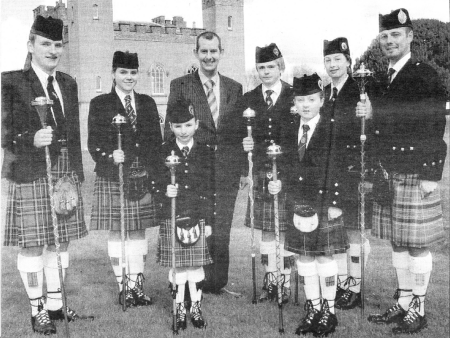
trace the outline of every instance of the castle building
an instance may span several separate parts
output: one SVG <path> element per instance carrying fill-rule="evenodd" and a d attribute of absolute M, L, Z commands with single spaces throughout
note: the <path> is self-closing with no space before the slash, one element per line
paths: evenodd
<path fill-rule="evenodd" d="M 138 53 L 140 66 L 140 77 L 136 88 L 138 92 L 147 94 L 155 98 L 161 118 L 165 115 L 171 80 L 198 69 L 198 62 L 193 53 L 197 36 L 206 30 L 215 32 L 222 38 L 222 46 L 227 54 L 220 62 L 219 71 L 241 83 L 245 83 L 244 28 L 243 0 L 202 0 L 203 28 L 189 28 L 181 16 L 176 16 L 171 20 L 166 20 L 164 16 L 157 17 L 148 22 L 113 21 L 113 9 L 112 0 L 67 0 L 67 5 L 60 0 L 53 6 L 39 6 L 34 11 L 34 15 L 58 17 L 64 21 L 64 54 L 58 69 L 71 75 L 78 83 L 82 137 L 82 147 L 86 145 L 89 102 L 93 97 L 110 91 L 112 84 L 111 74 L 113 53 L 117 50 L 134 52 Z"/>

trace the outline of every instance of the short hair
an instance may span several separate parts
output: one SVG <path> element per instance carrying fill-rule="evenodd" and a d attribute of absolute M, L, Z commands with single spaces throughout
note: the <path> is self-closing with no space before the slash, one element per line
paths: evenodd
<path fill-rule="evenodd" d="M 285 65 L 284 59 L 285 58 L 281 57 L 272 61 L 277 64 L 277 65 L 280 71 L 283 72 L 284 72 L 285 68 L 286 68 Z M 262 64 L 257 62 L 255 66 L 257 70 L 259 64 Z M 269 62 L 271 62 L 270 60 Z M 265 63 L 264 61 L 263 63 Z"/>
<path fill-rule="evenodd" d="M 199 42 L 200 38 L 203 38 L 208 40 L 212 40 L 215 38 L 217 38 L 219 43 L 219 48 L 220 52 L 222 50 L 221 39 L 216 33 L 210 31 L 206 31 L 198 35 L 196 39 L 196 51 L 200 50 L 199 49 Z"/>

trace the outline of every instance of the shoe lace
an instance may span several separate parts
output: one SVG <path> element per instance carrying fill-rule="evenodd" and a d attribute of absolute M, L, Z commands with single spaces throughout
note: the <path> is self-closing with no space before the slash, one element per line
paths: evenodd
<path fill-rule="evenodd" d="M 412 289 L 396 289 L 396 290 L 393 297 L 396 301 L 397 300 L 401 297 L 405 297 L 410 295 L 401 296 L 402 292 L 408 293 L 412 292 Z"/>
<path fill-rule="evenodd" d="M 356 281 L 358 280 L 352 276 L 349 276 L 344 282 L 344 287 L 348 289 L 349 287 L 353 287 L 359 285 L 360 283 L 360 281 Z M 361 279 L 359 278 L 358 278 L 359 280 Z"/>
<path fill-rule="evenodd" d="M 39 300 L 38 307 L 38 313 L 35 318 L 39 323 L 41 325 L 47 325 L 51 324 L 51 320 L 50 320 L 48 312 L 44 307 L 44 305 L 45 297 L 43 297 Z"/>
<path fill-rule="evenodd" d="M 407 313 L 403 319 L 403 322 L 405 322 L 409 324 L 413 322 L 417 319 L 419 315 L 415 308 L 416 307 L 410 307 L 407 312 Z"/>
<path fill-rule="evenodd" d="M 186 309 L 183 303 L 178 303 L 177 306 L 177 322 L 184 322 L 186 318 Z"/>
<path fill-rule="evenodd" d="M 322 315 L 319 321 L 319 325 L 326 325 L 328 321 L 329 315 L 331 314 L 330 309 L 330 307 L 327 300 L 325 299 L 324 298 L 322 302 L 321 311 Z"/>
<path fill-rule="evenodd" d="M 140 272 L 137 276 L 136 280 L 135 285 L 133 288 L 133 292 L 135 293 L 136 297 L 142 299 L 142 298 L 149 299 L 150 299 L 143 291 L 143 286 L 145 278 L 143 274 L 141 273 Z"/>
<path fill-rule="evenodd" d="M 201 305 L 199 301 L 197 301 L 193 303 L 191 307 L 191 316 L 193 316 L 195 320 L 200 320 L 204 319 L 202 317 Z"/>
<path fill-rule="evenodd" d="M 424 296 L 414 295 L 409 305 L 408 311 L 405 317 L 404 316 L 404 321 L 406 321 L 409 323 L 413 322 L 418 316 L 420 314 L 417 312 L 421 310 L 422 303 L 423 303 L 420 298 Z"/>
<path fill-rule="evenodd" d="M 318 312 L 314 307 L 311 300 L 307 300 L 304 306 L 304 310 L 308 313 L 307 314 L 304 319 L 304 321 L 309 322 L 307 323 L 311 324 L 317 312 Z"/>
<path fill-rule="evenodd" d="M 341 299 L 346 302 L 348 302 L 353 292 L 351 290 L 347 289 L 348 290 L 345 290 L 344 294 L 343 294 Z"/>

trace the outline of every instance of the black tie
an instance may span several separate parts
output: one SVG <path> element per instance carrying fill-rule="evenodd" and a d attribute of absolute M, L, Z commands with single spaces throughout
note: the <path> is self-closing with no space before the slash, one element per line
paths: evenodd
<path fill-rule="evenodd" d="M 187 157 L 189 153 L 189 148 L 188 146 L 184 146 L 182 149 L 182 151 L 184 158 L 188 158 Z"/>
<path fill-rule="evenodd" d="M 309 125 L 305 124 L 302 127 L 303 131 L 298 147 L 299 161 L 301 161 L 302 160 L 304 156 L 306 151 L 307 137 L 307 132 L 308 132 L 310 128 Z"/>
<path fill-rule="evenodd" d="M 338 93 L 338 91 L 336 87 L 333 87 L 333 93 L 331 99 L 333 102 L 337 99 Z"/>
<path fill-rule="evenodd" d="M 273 101 L 271 97 L 271 94 L 274 92 L 271 90 L 266 90 L 266 103 L 268 107 L 267 110 L 270 110 L 273 106 Z"/>
<path fill-rule="evenodd" d="M 47 124 L 53 127 L 58 133 L 58 138 L 65 134 L 65 118 L 62 109 L 61 103 L 57 94 L 54 88 L 53 84 L 54 76 L 48 76 L 47 90 L 49 97 L 53 102 L 52 108 L 53 114 L 47 114 Z M 62 137 L 65 138 L 65 136 Z"/>
<path fill-rule="evenodd" d="M 392 78 L 394 73 L 396 72 L 395 69 L 391 68 L 390 67 L 388 71 L 389 81 L 389 85 L 392 81 Z"/>

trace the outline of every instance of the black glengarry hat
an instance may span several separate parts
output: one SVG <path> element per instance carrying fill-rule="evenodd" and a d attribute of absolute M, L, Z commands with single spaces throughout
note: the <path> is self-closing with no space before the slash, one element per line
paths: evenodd
<path fill-rule="evenodd" d="M 256 47 L 255 58 L 255 63 L 264 63 L 276 60 L 277 59 L 282 57 L 281 51 L 279 49 L 275 43 L 271 43 L 270 45 L 263 47 Z"/>
<path fill-rule="evenodd" d="M 402 27 L 406 27 L 413 28 L 413 26 L 408 12 L 405 8 L 400 8 L 386 15 L 379 15 L 379 32 L 396 28 Z"/>
<path fill-rule="evenodd" d="M 175 104 L 171 106 L 167 112 L 167 118 L 169 122 L 174 123 L 184 123 L 189 121 L 193 118 L 195 118 L 195 114 L 194 107 L 190 101 L 180 98 L 175 102 Z"/>
<path fill-rule="evenodd" d="M 348 55 L 350 55 L 350 52 L 347 38 L 343 37 L 339 37 L 331 41 L 325 40 L 324 41 L 323 55 L 326 56 L 332 54 L 340 53 Z"/>
<path fill-rule="evenodd" d="M 116 68 L 135 69 L 139 69 L 139 64 L 138 57 L 137 53 L 131 53 L 127 51 L 125 52 L 119 51 L 114 52 L 112 68 Z"/>
<path fill-rule="evenodd" d="M 63 37 L 63 21 L 59 19 L 50 17 L 46 18 L 40 15 L 38 15 L 35 20 L 31 28 L 30 32 L 37 35 L 41 36 L 54 41 L 61 41 Z"/>
<path fill-rule="evenodd" d="M 315 93 L 321 92 L 323 90 L 323 86 L 321 78 L 316 74 L 318 73 L 314 73 L 308 77 L 306 74 L 302 77 L 298 78 L 294 77 L 293 82 L 293 90 L 295 96 L 306 96 L 311 95 Z"/>

